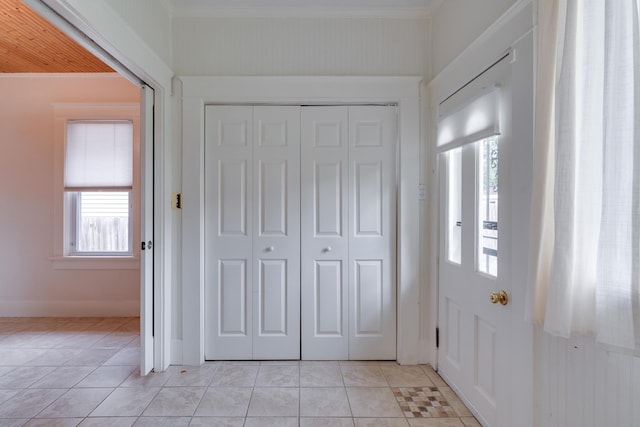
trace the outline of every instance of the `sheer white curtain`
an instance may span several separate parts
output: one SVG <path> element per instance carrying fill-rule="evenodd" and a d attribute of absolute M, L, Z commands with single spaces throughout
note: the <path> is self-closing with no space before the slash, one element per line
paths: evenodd
<path fill-rule="evenodd" d="M 538 4 L 538 55 L 534 160 L 534 198 L 533 202 L 531 279 L 529 286 L 529 317 L 543 326 L 547 332 L 560 336 L 593 335 L 603 344 L 633 352 L 640 352 L 640 83 L 639 0 L 540 0 Z"/>

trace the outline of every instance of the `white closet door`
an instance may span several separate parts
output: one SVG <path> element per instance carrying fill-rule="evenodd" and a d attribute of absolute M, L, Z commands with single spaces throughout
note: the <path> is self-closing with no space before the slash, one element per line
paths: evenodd
<path fill-rule="evenodd" d="M 299 359 L 300 355 L 300 161 L 300 107 L 206 106 L 205 138 L 205 241 L 206 359 Z"/>
<path fill-rule="evenodd" d="M 302 112 L 302 284 L 302 359 L 396 359 L 396 297 L 395 238 L 396 214 L 395 169 L 395 108 L 385 106 L 357 107 L 303 107 Z"/>
<path fill-rule="evenodd" d="M 302 112 L 301 196 L 302 272 L 302 359 L 328 359 L 345 360 L 349 358 L 348 345 L 348 215 L 348 107 L 303 107 Z"/>
<path fill-rule="evenodd" d="M 205 111 L 205 279 L 205 320 L 206 324 L 205 359 L 252 359 L 253 313 L 253 285 L 252 251 L 253 223 L 252 219 L 253 203 L 251 184 L 253 180 L 252 155 L 252 107 L 234 106 L 206 106 Z"/>
<path fill-rule="evenodd" d="M 300 165 L 300 107 L 270 107 L 254 107 L 254 148 L 253 152 L 254 188 L 254 206 L 253 227 L 255 235 L 253 243 L 253 275 L 254 279 L 253 298 L 254 303 L 253 312 L 253 359 L 299 359 L 300 355 Z"/>
<path fill-rule="evenodd" d="M 395 163 L 395 106 L 359 106 L 349 108 L 349 279 L 350 286 L 349 333 L 349 357 L 356 360 L 369 359 L 383 360 L 396 359 L 396 269 L 395 264 L 396 218 Z"/>

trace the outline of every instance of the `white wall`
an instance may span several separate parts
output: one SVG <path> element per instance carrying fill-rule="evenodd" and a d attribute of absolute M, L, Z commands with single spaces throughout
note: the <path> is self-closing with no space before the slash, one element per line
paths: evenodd
<path fill-rule="evenodd" d="M 430 25 L 426 16 L 384 17 L 289 16 L 285 17 L 208 17 L 178 16 L 172 21 L 174 72 L 179 76 L 323 76 L 346 75 L 369 76 L 426 76 L 429 68 L 430 47 L 428 41 Z M 180 361 L 179 344 L 183 338 L 183 287 L 173 288 L 172 312 L 173 316 L 172 335 L 175 345 L 173 361 Z M 180 87 L 176 84 L 176 95 L 180 97 Z M 174 235 L 174 241 L 179 242 L 181 235 Z M 176 136 L 180 124 L 176 122 Z"/>
<path fill-rule="evenodd" d="M 171 15 L 170 6 L 167 0 L 106 0 L 108 4 L 142 39 L 166 64 L 172 64 L 171 39 Z"/>
<path fill-rule="evenodd" d="M 54 229 L 62 225 L 53 223 L 53 207 L 54 197 L 53 182 L 54 113 L 52 103 L 139 102 L 139 90 L 120 76 L 108 75 L 76 76 L 18 75 L 0 74 L 0 154 L 0 247 L 0 316 L 106 316 L 139 315 L 139 270 L 57 270 L 53 268 L 52 257 Z"/>
<path fill-rule="evenodd" d="M 538 356 L 536 395 L 539 406 L 536 425 L 547 427 L 597 427 L 604 426 L 631 427 L 640 426 L 640 358 L 614 352 L 609 352 L 597 346 L 592 338 L 574 338 L 570 340 L 554 337 L 544 333 L 539 333 L 536 348 Z"/>
<path fill-rule="evenodd" d="M 177 75 L 228 75 L 239 76 L 278 75 L 380 75 L 389 76 L 426 75 L 430 53 L 428 43 L 429 23 L 427 18 L 325 17 L 250 18 L 226 17 L 176 17 L 173 23 L 173 41 L 174 70 Z"/>
<path fill-rule="evenodd" d="M 519 0 L 492 0 L 488 1 L 466 0 L 444 0 L 432 15 L 432 72 L 435 77 L 468 46 L 504 13 Z"/>

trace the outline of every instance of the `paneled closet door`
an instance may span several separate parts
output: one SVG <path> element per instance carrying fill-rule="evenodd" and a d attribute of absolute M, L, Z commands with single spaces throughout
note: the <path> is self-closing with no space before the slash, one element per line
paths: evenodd
<path fill-rule="evenodd" d="M 349 359 L 348 298 L 348 148 L 348 107 L 303 107 L 301 115 L 302 136 L 301 173 L 301 226 L 302 313 L 302 358 L 314 360 L 345 360 Z"/>
<path fill-rule="evenodd" d="M 254 187 L 254 215 L 253 268 L 254 286 L 253 291 L 254 313 L 253 359 L 300 359 L 300 118 L 300 107 L 269 106 L 265 107 L 254 107 L 254 148 L 253 153 Z"/>
<path fill-rule="evenodd" d="M 350 287 L 349 332 L 349 357 L 353 360 L 373 359 L 378 360 L 396 360 L 396 208 L 395 147 L 396 136 L 395 121 L 395 106 L 355 106 L 349 108 L 349 281 Z"/>
<path fill-rule="evenodd" d="M 252 189 L 253 175 L 252 161 L 253 142 L 252 107 L 236 106 L 206 106 L 205 113 L 205 241 L 205 359 L 252 359 L 253 315 L 253 274 L 252 261 L 253 223 L 252 219 L 253 205 Z"/>
<path fill-rule="evenodd" d="M 395 108 L 386 106 L 304 107 L 302 111 L 302 198 L 301 202 L 302 220 L 302 355 L 304 359 L 396 359 L 396 298 L 395 235 L 396 231 L 395 152 Z"/>
<path fill-rule="evenodd" d="M 298 359 L 300 355 L 299 303 L 300 299 L 299 248 L 299 193 L 299 107 L 268 107 L 206 106 L 205 139 L 205 281 L 206 320 L 205 359 Z"/>

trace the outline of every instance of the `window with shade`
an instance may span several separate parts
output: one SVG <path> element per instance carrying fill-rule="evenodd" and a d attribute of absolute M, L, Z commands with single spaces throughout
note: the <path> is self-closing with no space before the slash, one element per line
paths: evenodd
<path fill-rule="evenodd" d="M 500 124 L 508 107 L 509 98 L 502 90 L 502 83 L 511 72 L 507 54 L 461 89 L 440 103 L 438 109 L 437 140 L 437 151 L 445 162 L 446 171 L 445 208 L 446 227 L 443 242 L 447 250 L 447 261 L 463 265 L 463 240 L 475 246 L 473 258 L 467 258 L 467 263 L 474 262 L 475 271 L 491 278 L 498 278 L 498 260 L 500 249 L 499 192 L 500 147 L 507 141 L 501 133 Z M 467 222 L 462 221 L 463 216 L 467 217 Z"/>
<path fill-rule="evenodd" d="M 128 120 L 68 120 L 66 126 L 64 165 L 65 231 L 66 239 L 65 254 L 81 256 L 127 256 L 132 255 L 133 128 L 133 123 Z"/>

